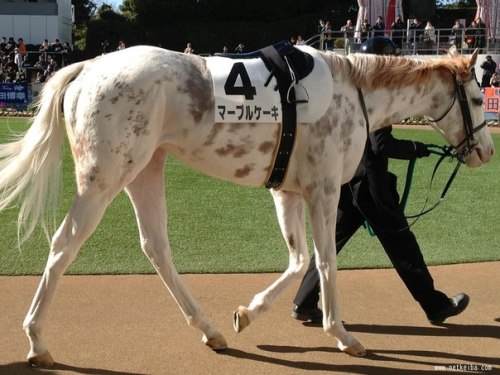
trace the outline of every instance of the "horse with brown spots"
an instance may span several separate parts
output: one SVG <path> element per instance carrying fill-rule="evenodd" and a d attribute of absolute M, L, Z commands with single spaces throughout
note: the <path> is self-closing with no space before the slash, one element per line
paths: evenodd
<path fill-rule="evenodd" d="M 17 140 L 0 145 L 0 209 L 5 209 L 21 196 L 19 227 L 25 229 L 21 241 L 28 237 L 39 222 L 47 232 L 46 211 L 53 212 L 59 190 L 64 133 L 68 136 L 75 165 L 77 191 L 67 215 L 52 238 L 47 264 L 34 298 L 24 321 L 24 329 L 30 341 L 29 361 L 33 366 L 50 367 L 54 362 L 42 334 L 46 317 L 62 275 L 75 258 L 81 246 L 95 230 L 108 206 L 120 191 L 125 190 L 133 204 L 139 228 L 141 247 L 177 303 L 188 323 L 203 332 L 203 342 L 216 351 L 227 348 L 226 340 L 203 315 L 200 307 L 179 276 L 172 261 L 167 232 L 167 216 L 164 186 L 164 169 L 168 155 L 173 155 L 187 164 L 211 176 L 247 186 L 262 186 L 267 180 L 272 169 L 281 129 L 280 123 L 215 123 L 214 95 L 211 73 L 207 67 L 207 58 L 151 47 L 139 46 L 70 65 L 57 72 L 46 84 L 41 95 L 38 111 L 29 130 Z M 350 55 L 346 57 L 327 52 L 316 52 L 329 72 L 321 91 L 331 81 L 333 93 L 327 109 L 318 121 L 297 123 L 297 136 L 285 179 L 279 188 L 271 190 L 282 232 L 289 251 L 289 267 L 271 286 L 256 295 L 247 307 L 239 306 L 234 314 L 234 327 L 239 332 L 272 306 L 274 300 L 292 281 L 300 279 L 307 268 L 309 258 L 306 238 L 305 217 L 308 208 L 321 284 L 324 331 L 337 339 L 339 349 L 351 355 L 365 355 L 365 348 L 343 327 L 336 285 L 337 267 L 334 228 L 341 185 L 350 180 L 361 158 L 367 135 L 367 121 L 371 131 L 413 115 L 427 115 L 431 123 L 455 149 L 468 166 L 476 167 L 489 161 L 495 152 L 489 130 L 484 126 L 483 95 L 474 79 L 473 67 L 477 56 L 463 57 L 452 51 L 454 55 L 427 61 L 369 55 Z M 464 105 L 468 109 L 471 125 L 465 126 Z M 362 108 L 361 97 L 366 105 L 367 119 Z M 457 85 L 463 88 L 462 95 L 457 92 Z"/>

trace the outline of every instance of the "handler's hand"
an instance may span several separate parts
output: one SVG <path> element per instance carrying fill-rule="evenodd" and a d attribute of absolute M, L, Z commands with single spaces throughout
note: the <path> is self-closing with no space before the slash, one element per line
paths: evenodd
<path fill-rule="evenodd" d="M 430 151 L 426 145 L 424 143 L 420 142 L 414 142 L 415 148 L 415 153 L 416 157 L 421 158 L 430 156 Z"/>

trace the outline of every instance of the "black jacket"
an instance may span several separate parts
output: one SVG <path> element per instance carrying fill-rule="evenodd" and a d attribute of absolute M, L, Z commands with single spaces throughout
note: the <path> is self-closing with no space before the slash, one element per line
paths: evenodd
<path fill-rule="evenodd" d="M 399 196 L 397 192 L 397 177 L 388 170 L 389 158 L 405 160 L 409 160 L 429 154 L 427 148 L 423 143 L 406 140 L 400 140 L 393 137 L 392 132 L 392 125 L 378 130 L 370 134 L 362 159 L 353 179 L 350 182 L 353 194 L 352 198 L 356 206 L 363 210 L 363 201 L 365 195 L 369 195 L 369 199 L 374 202 L 381 217 L 397 215 L 398 221 L 401 219 L 402 211 L 399 207 Z"/>

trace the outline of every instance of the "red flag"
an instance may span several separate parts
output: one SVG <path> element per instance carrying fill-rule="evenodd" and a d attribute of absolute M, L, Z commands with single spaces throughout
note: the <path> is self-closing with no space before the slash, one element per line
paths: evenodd
<path fill-rule="evenodd" d="M 387 8 L 386 19 L 386 32 L 390 32 L 392 23 L 395 21 L 395 16 L 396 0 L 390 0 Z"/>

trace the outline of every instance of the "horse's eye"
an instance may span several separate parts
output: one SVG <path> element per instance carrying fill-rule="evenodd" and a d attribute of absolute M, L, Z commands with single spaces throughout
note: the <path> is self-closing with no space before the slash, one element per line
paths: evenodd
<path fill-rule="evenodd" d="M 472 99 L 472 103 L 477 106 L 481 106 L 483 105 L 483 101 L 482 99 L 474 98 L 476 99 Z"/>

